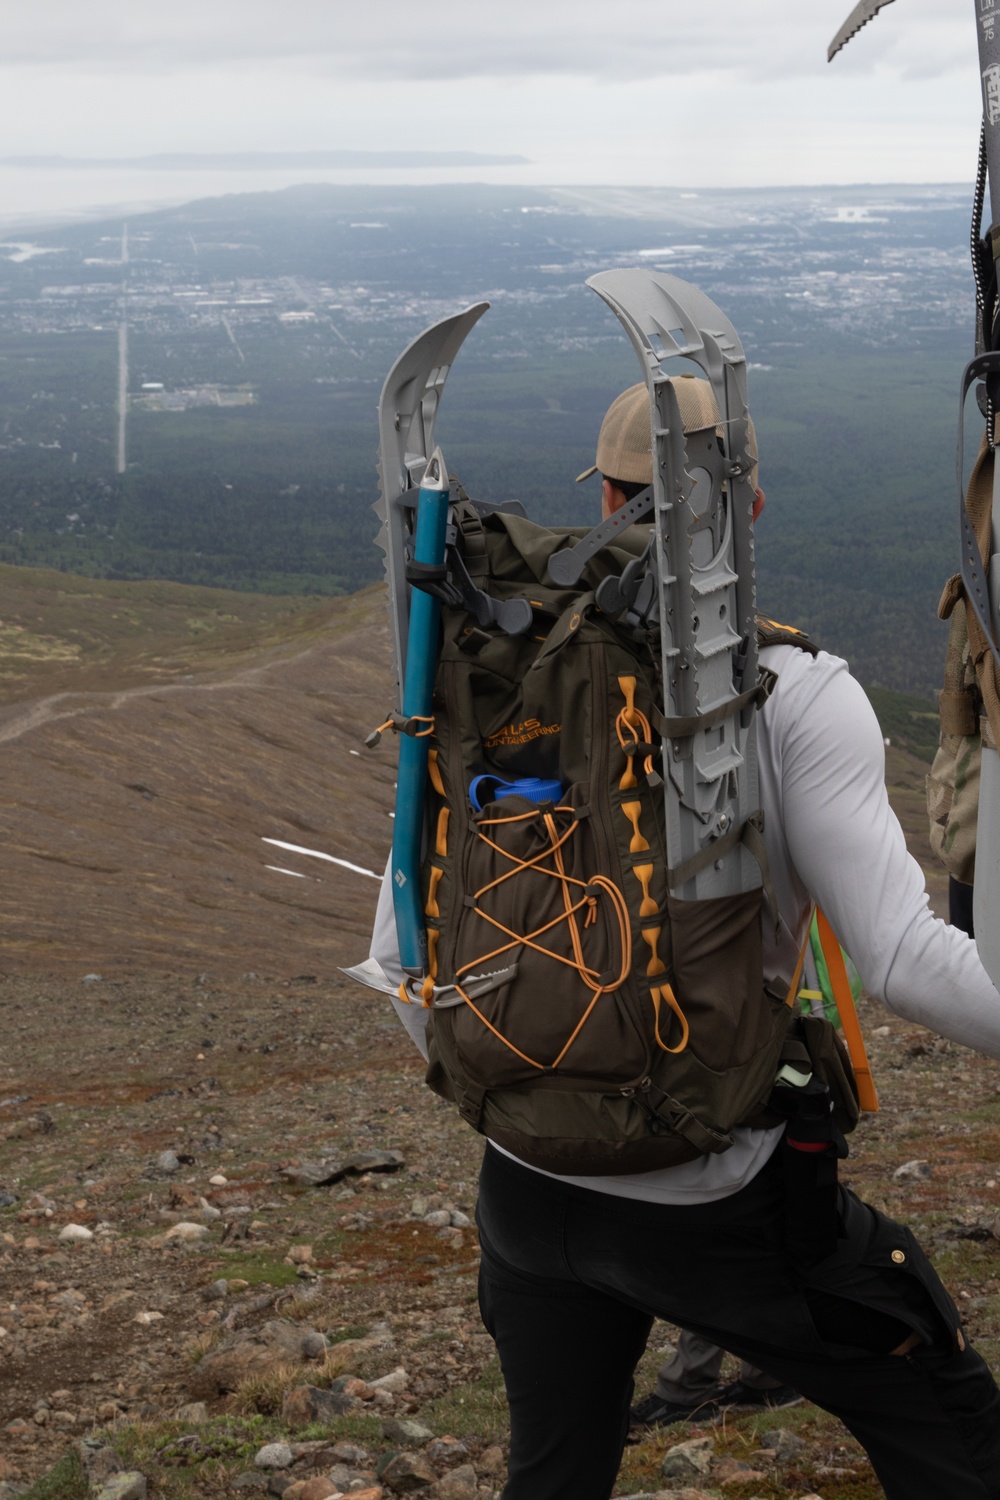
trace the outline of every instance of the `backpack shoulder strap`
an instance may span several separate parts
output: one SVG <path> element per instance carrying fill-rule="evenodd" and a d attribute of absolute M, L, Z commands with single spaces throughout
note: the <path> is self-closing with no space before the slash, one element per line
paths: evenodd
<path fill-rule="evenodd" d="M 820 941 L 845 1039 L 857 1081 L 861 1109 L 866 1112 L 877 1112 L 879 1105 L 868 1058 L 840 945 L 823 911 L 817 907 L 816 912 Z"/>
<path fill-rule="evenodd" d="M 758 648 L 784 644 L 791 645 L 803 650 L 814 657 L 818 655 L 821 648 L 808 637 L 805 633 L 793 626 L 781 624 L 767 617 L 759 615 L 755 618 Z"/>

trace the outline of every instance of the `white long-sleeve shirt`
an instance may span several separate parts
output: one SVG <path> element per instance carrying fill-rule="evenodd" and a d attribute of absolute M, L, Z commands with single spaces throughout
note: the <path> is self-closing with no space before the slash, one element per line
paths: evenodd
<path fill-rule="evenodd" d="M 994 1057 L 1000 1057 L 1000 996 L 983 968 L 974 941 L 931 914 L 921 869 L 909 853 L 884 788 L 884 744 L 874 711 L 842 660 L 822 652 L 816 658 L 790 645 L 762 650 L 761 662 L 777 673 L 777 685 L 758 717 L 758 758 L 765 841 L 782 924 L 779 944 L 765 928 L 764 966 L 767 977 L 790 979 L 796 965 L 813 901 L 819 904 L 855 964 L 869 994 L 884 1001 L 893 1012 Z M 676 1204 L 701 1202 L 730 1195 L 745 1185 L 766 1162 L 782 1133 L 778 1130 L 737 1129 L 730 1150 L 675 1167 L 635 1174 L 561 1179 L 613 1195 Z M 392 912 L 391 887 L 386 879 L 381 892 L 371 952 L 391 980 L 401 979 Z M 426 1011 L 394 1001 L 402 1021 L 426 1057 Z"/>

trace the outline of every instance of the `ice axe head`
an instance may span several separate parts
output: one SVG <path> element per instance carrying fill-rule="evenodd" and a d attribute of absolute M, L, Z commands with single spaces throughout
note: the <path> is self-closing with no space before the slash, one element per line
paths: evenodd
<path fill-rule="evenodd" d="M 886 5 L 894 0 L 859 0 L 834 38 L 828 49 L 828 63 L 832 60 L 848 41 Z"/>

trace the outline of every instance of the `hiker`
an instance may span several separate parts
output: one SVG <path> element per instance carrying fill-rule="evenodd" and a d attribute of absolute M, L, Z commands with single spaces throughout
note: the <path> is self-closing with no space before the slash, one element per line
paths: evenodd
<path fill-rule="evenodd" d="M 481 1313 L 498 1349 L 510 1409 L 511 1445 L 505 1500 L 606 1500 L 611 1495 L 628 1429 L 634 1370 L 656 1316 L 682 1327 L 748 1361 L 839 1417 L 866 1448 L 889 1500 L 996 1500 L 1000 1495 L 1000 1394 L 986 1365 L 967 1341 L 955 1306 L 910 1232 L 839 1186 L 826 1254 L 811 1263 L 788 1247 L 821 1206 L 801 1187 L 808 1154 L 782 1147 L 783 1128 L 739 1126 L 730 1148 L 671 1167 L 614 1176 L 564 1176 L 534 1168 L 491 1142 L 485 1150 L 478 1203 Z M 793 975 L 814 901 L 818 901 L 856 963 L 867 990 L 898 1014 L 993 1056 L 1000 1056 L 1000 999 L 967 936 L 931 916 L 920 870 L 887 803 L 882 734 L 867 699 L 840 659 L 783 641 L 760 652 L 777 683 L 757 715 L 758 759 L 765 842 L 782 922 L 780 937 L 765 923 L 765 971 L 771 979 Z M 648 390 L 640 385 L 617 399 L 604 422 L 596 451 L 604 509 L 612 514 L 652 479 Z M 391 979 L 401 980 L 388 880 L 377 913 L 371 954 Z M 426 1057 L 426 1009 L 394 1001 L 401 1019 Z M 715 405 L 709 388 L 684 395 L 684 406 Z M 703 410 L 699 431 L 717 426 L 718 410 Z M 765 501 L 754 477 L 756 517 Z"/>

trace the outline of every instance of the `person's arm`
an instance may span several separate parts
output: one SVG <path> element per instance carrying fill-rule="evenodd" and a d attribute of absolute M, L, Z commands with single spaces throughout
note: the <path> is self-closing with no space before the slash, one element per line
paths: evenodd
<path fill-rule="evenodd" d="M 901 828 L 890 807 L 884 784 L 884 745 L 877 719 L 862 689 L 838 663 L 823 655 L 791 670 L 788 691 L 775 695 L 774 716 L 769 718 L 784 840 L 793 869 L 823 910 L 858 968 L 867 990 L 898 1014 L 966 1045 L 1000 1058 L 1000 997 L 981 964 L 974 942 L 930 913 L 922 869 L 908 853 Z"/>

